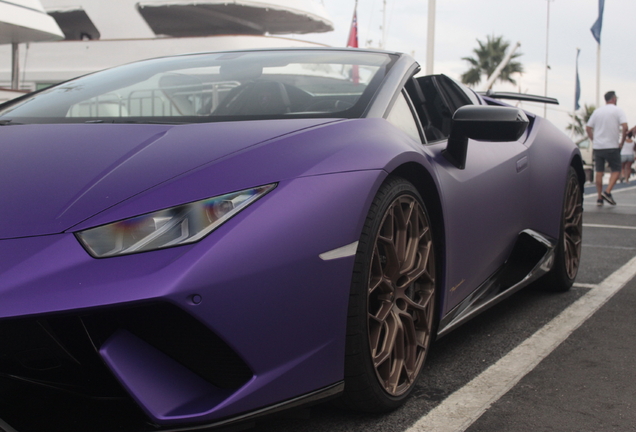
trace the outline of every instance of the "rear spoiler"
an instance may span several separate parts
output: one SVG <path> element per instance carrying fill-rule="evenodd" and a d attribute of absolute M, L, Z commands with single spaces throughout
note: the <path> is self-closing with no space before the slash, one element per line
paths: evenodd
<path fill-rule="evenodd" d="M 559 105 L 558 99 L 545 96 L 534 95 L 518 93 L 510 92 L 494 92 L 490 90 L 486 92 L 478 92 L 480 95 L 495 99 L 503 99 L 524 101 L 535 102 Z"/>

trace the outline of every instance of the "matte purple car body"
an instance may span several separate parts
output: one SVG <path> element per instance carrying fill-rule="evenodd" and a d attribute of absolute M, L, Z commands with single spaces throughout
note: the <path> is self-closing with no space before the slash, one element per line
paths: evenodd
<path fill-rule="evenodd" d="M 251 375 L 237 387 L 221 388 L 125 328 L 115 330 L 96 350 L 118 382 L 155 423 L 162 425 L 213 423 L 277 406 L 282 403 L 338 393 L 343 379 L 347 308 L 354 255 L 325 260 L 320 255 L 357 242 L 372 201 L 381 184 L 390 175 L 403 177 L 417 185 L 427 205 L 440 243 L 439 320 L 453 311 L 504 264 L 523 230 L 533 230 L 553 239 L 559 239 L 566 175 L 571 165 L 583 176 L 578 149 L 550 123 L 532 114 L 529 128 L 517 142 L 469 141 L 465 170 L 456 169 L 443 155 L 446 139 L 423 145 L 385 119 L 405 81 L 417 70 L 414 61 L 402 55 L 390 71 L 363 118 L 301 118 L 182 124 L 34 124 L 0 127 L 0 197 L 0 317 L 7 323 L 12 319 L 87 314 L 136 305 L 169 304 L 186 313 L 223 341 L 245 364 Z M 226 193 L 272 183 L 277 187 L 196 243 L 142 253 L 99 259 L 91 257 L 74 233 L 105 224 Z"/>

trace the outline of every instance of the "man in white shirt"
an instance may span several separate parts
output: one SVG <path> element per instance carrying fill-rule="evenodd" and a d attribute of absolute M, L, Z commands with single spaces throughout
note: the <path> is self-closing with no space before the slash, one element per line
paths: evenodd
<path fill-rule="evenodd" d="M 614 91 L 610 91 L 604 94 L 606 105 L 595 110 L 586 125 L 586 132 L 593 144 L 596 175 L 596 186 L 598 195 L 597 206 L 603 205 L 603 199 L 614 206 L 616 203 L 612 196 L 611 191 L 619 178 L 621 167 L 620 151 L 625 141 L 628 128 L 626 116 L 623 110 L 616 106 L 617 97 Z M 601 190 L 606 161 L 611 171 L 609 183 L 606 191 Z"/>

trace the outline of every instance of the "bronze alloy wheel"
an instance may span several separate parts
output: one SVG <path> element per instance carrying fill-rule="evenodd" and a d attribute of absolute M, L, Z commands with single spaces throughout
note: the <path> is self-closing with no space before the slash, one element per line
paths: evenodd
<path fill-rule="evenodd" d="M 583 216 L 582 199 L 582 185 L 574 168 L 570 167 L 565 185 L 560 235 L 554 253 L 554 259 L 552 269 L 537 282 L 537 286 L 548 291 L 561 292 L 569 291 L 574 282 L 579 268 L 582 246 L 582 222 Z"/>
<path fill-rule="evenodd" d="M 343 394 L 336 403 L 345 408 L 374 413 L 391 411 L 402 405 L 414 389 L 418 376 L 422 370 L 431 341 L 437 316 L 436 291 L 436 266 L 440 264 L 436 257 L 435 237 L 424 201 L 412 183 L 400 177 L 388 177 L 380 187 L 371 205 L 362 230 L 354 263 L 347 318 L 345 357 L 345 384 Z"/>
<path fill-rule="evenodd" d="M 564 230 L 563 234 L 565 266 L 566 273 L 569 279 L 573 279 L 577 276 L 580 261 L 582 244 L 582 217 L 583 213 L 581 188 L 576 176 L 569 175 L 568 180 L 565 198 L 564 211 Z"/>
<path fill-rule="evenodd" d="M 424 363 L 431 336 L 434 312 L 435 268 L 433 244 L 429 221 L 424 210 L 415 197 L 409 194 L 403 194 L 394 199 L 385 212 L 375 239 L 368 280 L 368 335 L 373 367 L 383 389 L 392 396 L 400 396 L 409 390 L 414 383 Z"/>

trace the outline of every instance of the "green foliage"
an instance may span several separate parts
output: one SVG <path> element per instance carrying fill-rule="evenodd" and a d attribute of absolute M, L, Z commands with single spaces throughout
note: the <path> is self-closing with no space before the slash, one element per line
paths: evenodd
<path fill-rule="evenodd" d="M 585 126 L 592 114 L 596 108 L 594 105 L 590 105 L 584 104 L 583 108 L 576 112 L 567 114 L 571 117 L 571 122 L 566 126 L 566 130 L 570 131 L 574 137 L 582 137 L 586 136 Z"/>
<path fill-rule="evenodd" d="M 510 44 L 504 40 L 502 36 L 488 36 L 485 43 L 477 39 L 479 47 L 472 50 L 476 57 L 465 57 L 461 59 L 470 63 L 470 68 L 461 77 L 462 83 L 472 86 L 478 85 L 484 76 L 486 80 L 492 74 L 505 57 Z M 518 73 L 520 74 L 524 72 L 522 64 L 513 60 L 523 54 L 515 53 L 511 58 L 510 62 L 505 66 L 498 78 L 499 81 L 506 82 L 516 85 L 516 81 L 512 77 L 513 74 Z"/>

